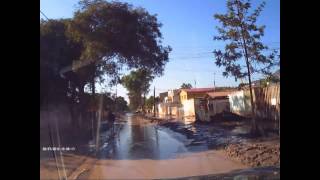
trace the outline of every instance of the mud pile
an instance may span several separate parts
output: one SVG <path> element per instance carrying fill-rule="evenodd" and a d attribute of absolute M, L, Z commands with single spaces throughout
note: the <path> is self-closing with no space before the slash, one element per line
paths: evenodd
<path fill-rule="evenodd" d="M 279 141 L 269 141 L 265 142 L 249 142 L 236 144 L 232 144 L 226 147 L 226 151 L 228 156 L 234 159 L 252 167 L 271 166 L 276 166 L 280 165 L 280 145 Z"/>

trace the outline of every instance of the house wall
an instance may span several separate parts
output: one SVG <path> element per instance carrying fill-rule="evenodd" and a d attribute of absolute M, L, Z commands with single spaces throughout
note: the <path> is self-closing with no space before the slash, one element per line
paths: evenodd
<path fill-rule="evenodd" d="M 206 108 L 207 104 L 206 105 L 205 99 L 200 98 L 196 98 L 195 101 L 194 105 L 195 107 L 195 115 L 197 120 L 204 121 L 208 121 L 210 120 L 209 115 L 209 114 Z"/>
<path fill-rule="evenodd" d="M 158 112 L 159 116 L 164 116 L 168 114 L 166 103 L 159 103 L 157 107 L 158 107 Z"/>
<path fill-rule="evenodd" d="M 177 115 L 177 113 L 178 107 L 174 106 L 171 106 L 170 109 L 170 114 L 173 115 Z"/>
<path fill-rule="evenodd" d="M 180 93 L 180 99 L 181 103 L 186 100 L 192 99 L 203 98 L 205 97 L 207 92 L 202 92 L 198 93 L 200 92 L 194 93 L 189 93 L 191 92 L 187 93 L 186 91 L 182 90 Z"/>
<path fill-rule="evenodd" d="M 280 86 L 279 84 L 275 84 L 264 88 L 255 88 L 254 91 L 255 96 L 254 100 L 255 102 L 256 114 L 258 118 L 273 120 L 280 120 Z"/>
<path fill-rule="evenodd" d="M 212 99 L 208 100 L 208 99 L 197 98 L 196 100 L 195 107 L 195 113 L 197 117 L 198 120 L 205 121 L 210 121 L 212 116 L 214 116 L 217 114 L 224 112 L 229 112 L 230 110 L 230 104 L 228 99 Z"/>
<path fill-rule="evenodd" d="M 215 100 L 211 100 L 209 101 L 209 105 L 208 112 L 209 116 L 213 116 L 219 113 L 225 112 L 229 112 L 230 110 L 230 104 L 228 99 L 213 99 Z M 211 105 L 212 109 L 210 107 Z"/>
<path fill-rule="evenodd" d="M 188 93 L 188 99 L 204 98 L 206 94 L 207 93 Z"/>
<path fill-rule="evenodd" d="M 230 108 L 230 112 L 243 116 L 247 116 L 250 114 L 251 110 L 250 102 L 250 98 L 249 97 L 248 99 L 246 94 L 242 89 L 241 91 L 237 91 L 230 94 L 229 97 Z M 249 98 L 249 103 L 248 101 Z"/>
<path fill-rule="evenodd" d="M 273 120 L 280 120 L 280 87 L 279 83 L 274 85 L 268 86 L 264 88 L 258 87 L 254 88 L 253 91 L 253 99 L 255 104 L 255 108 L 256 116 L 259 118 Z M 251 111 L 250 90 L 248 89 L 245 90 L 236 92 L 230 95 L 229 94 L 229 99 L 231 112 L 235 113 L 239 115 L 247 117 L 251 116 Z"/>
<path fill-rule="evenodd" d="M 195 100 L 193 99 L 187 99 L 189 100 L 185 100 L 182 102 L 183 108 L 183 115 L 186 116 L 195 116 Z"/>
<path fill-rule="evenodd" d="M 179 111 L 180 107 L 181 109 L 181 105 L 177 104 L 167 103 L 161 103 L 159 104 L 158 105 L 158 112 L 160 116 L 169 116 L 167 115 L 180 116 L 182 114 L 184 114 L 180 112 L 182 111 Z"/>
<path fill-rule="evenodd" d="M 180 93 L 180 101 L 183 105 L 184 101 L 186 101 L 188 99 L 187 95 L 188 95 L 186 91 L 182 90 Z"/>
<path fill-rule="evenodd" d="M 168 98 L 170 102 L 175 103 L 180 103 L 180 94 L 175 90 L 172 90 L 168 91 Z"/>

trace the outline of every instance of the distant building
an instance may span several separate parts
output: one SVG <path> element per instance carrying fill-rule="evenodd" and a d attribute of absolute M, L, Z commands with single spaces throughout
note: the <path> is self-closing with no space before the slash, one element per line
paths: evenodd
<path fill-rule="evenodd" d="M 236 91 L 232 90 L 225 90 L 223 91 L 219 91 L 211 92 L 207 93 L 205 97 L 203 99 L 199 99 L 199 105 L 200 106 L 196 107 L 196 111 L 195 111 L 198 116 L 198 119 L 204 121 L 208 121 L 212 119 L 212 117 L 218 114 L 225 112 L 230 112 L 230 105 L 229 98 L 230 94 L 234 93 Z"/>
<path fill-rule="evenodd" d="M 180 101 L 182 105 L 183 109 L 183 116 L 195 116 L 196 114 L 196 108 L 199 107 L 199 103 L 200 103 L 199 99 L 204 98 L 208 92 L 214 92 L 214 88 L 193 88 L 189 89 L 181 89 L 180 94 Z"/>
<path fill-rule="evenodd" d="M 181 89 L 180 94 L 180 100 L 182 104 L 187 100 L 193 99 L 196 98 L 202 98 L 206 96 L 206 93 L 210 92 L 214 92 L 215 91 L 214 88 L 192 88 L 190 89 Z"/>
<path fill-rule="evenodd" d="M 160 93 L 160 102 L 157 107 L 158 107 L 159 116 L 179 116 L 181 111 L 181 106 L 179 92 L 180 94 L 180 89 L 176 89 L 174 90 L 170 90 L 167 92 Z"/>
<path fill-rule="evenodd" d="M 178 89 L 173 89 L 175 90 L 169 90 L 168 93 L 168 97 L 167 95 L 168 99 L 168 102 L 175 103 L 181 104 L 180 103 L 180 91 L 182 90 Z"/>
<path fill-rule="evenodd" d="M 160 93 L 159 96 L 159 101 L 161 102 L 165 102 L 167 100 L 168 92 L 162 92 L 164 93 Z"/>

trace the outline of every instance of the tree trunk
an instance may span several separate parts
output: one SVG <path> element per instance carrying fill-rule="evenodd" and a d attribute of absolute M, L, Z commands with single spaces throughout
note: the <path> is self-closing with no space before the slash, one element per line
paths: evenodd
<path fill-rule="evenodd" d="M 145 113 L 145 105 L 146 99 L 146 95 L 144 93 L 143 98 L 143 104 L 142 108 L 144 115 Z"/>
<path fill-rule="evenodd" d="M 255 106 L 253 98 L 253 94 L 251 78 L 250 63 L 248 57 L 246 42 L 244 36 L 242 32 L 243 43 L 244 45 L 245 56 L 247 69 L 249 85 L 250 93 L 251 108 L 252 128 L 252 133 L 255 134 L 257 133 L 257 128 L 255 114 Z"/>
<path fill-rule="evenodd" d="M 91 81 L 92 99 L 91 97 L 92 104 L 91 104 L 93 108 L 92 107 L 93 112 L 92 110 L 92 117 L 91 115 L 92 121 L 91 119 L 92 123 L 92 134 L 94 134 L 96 132 L 95 129 L 97 121 L 95 120 L 97 120 L 96 117 L 96 110 L 95 112 L 96 108 L 95 110 L 96 105 L 95 96 L 95 83 L 94 76 Z"/>
<path fill-rule="evenodd" d="M 80 84 L 78 88 L 79 88 L 79 101 L 80 99 L 79 108 L 80 112 L 79 113 L 79 117 L 78 121 L 80 129 L 82 126 L 83 128 L 83 121 L 84 123 L 83 117 L 85 117 L 86 110 L 85 109 L 85 102 L 84 102 L 85 100 L 84 95 L 85 97 L 84 89 L 84 85 L 82 84 Z"/>
<path fill-rule="evenodd" d="M 256 123 L 255 112 L 255 106 L 253 98 L 253 94 L 252 85 L 251 78 L 250 69 L 250 65 L 247 58 L 246 59 L 247 68 L 248 74 L 249 85 L 250 93 L 251 109 L 252 121 L 252 132 L 255 133 L 256 133 L 257 129 Z"/>
<path fill-rule="evenodd" d="M 255 116 L 255 107 L 253 99 L 252 84 L 251 79 L 250 64 L 247 49 L 246 39 L 244 33 L 244 28 L 242 24 L 242 15 L 240 15 L 240 9 L 239 11 L 240 2 L 238 1 L 237 0 L 238 6 L 237 5 L 238 16 L 240 20 L 241 35 L 242 39 L 242 40 L 245 56 L 246 63 L 248 76 L 249 84 L 250 93 L 251 107 L 252 129 L 252 133 L 255 134 L 257 133 L 256 119 Z"/>
<path fill-rule="evenodd" d="M 94 77 L 91 81 L 91 85 L 92 95 L 94 98 L 95 94 L 95 82 Z"/>
<path fill-rule="evenodd" d="M 69 109 L 71 117 L 71 126 L 74 127 L 76 126 L 77 122 L 76 108 L 76 104 L 74 103 L 75 97 L 75 87 L 72 83 L 71 88 L 71 100 L 69 102 Z"/>

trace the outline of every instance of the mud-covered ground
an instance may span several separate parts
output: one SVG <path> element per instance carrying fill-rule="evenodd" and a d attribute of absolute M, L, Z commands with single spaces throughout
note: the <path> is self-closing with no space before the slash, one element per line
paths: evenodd
<path fill-rule="evenodd" d="M 69 179 L 129 179 L 133 178 L 140 179 L 179 179 L 188 177 L 194 179 L 215 179 L 220 178 L 229 179 L 245 177 L 249 179 L 258 179 L 266 177 L 269 179 L 279 179 L 280 173 L 279 163 L 273 163 L 274 159 L 266 156 L 274 153 L 274 157 L 278 157 L 274 150 L 268 150 L 268 148 L 261 147 L 261 143 L 265 146 L 270 147 L 273 142 L 279 142 L 277 136 L 272 134 L 268 129 L 266 132 L 267 136 L 263 138 L 250 137 L 249 133 L 250 127 L 250 121 L 233 118 L 233 121 L 216 121 L 212 123 L 186 123 L 176 119 L 169 119 L 165 120 L 157 118 L 148 118 L 129 114 L 117 120 L 116 125 L 119 129 L 119 134 L 110 139 L 107 131 L 103 131 L 100 136 L 100 153 L 96 154 L 90 150 L 95 140 L 84 140 L 82 144 L 80 141 L 76 143 L 76 151 L 72 152 L 64 152 L 56 159 L 46 155 L 40 162 L 40 174 L 41 178 L 57 178 L 65 176 Z M 62 138 L 69 139 L 68 136 L 61 134 Z M 254 143 L 260 143 L 252 148 L 250 145 Z M 269 163 L 262 163 L 266 158 Z M 251 160 L 249 157 L 240 159 L 250 154 Z M 259 159 L 260 163 L 251 163 L 257 161 Z M 255 152 L 260 150 L 264 153 Z M 71 140 L 77 138 L 72 136 Z"/>
<path fill-rule="evenodd" d="M 236 144 L 232 144 L 228 146 L 227 145 L 226 151 L 229 157 L 230 157 L 243 163 L 244 164 L 254 167 L 267 166 L 280 166 L 280 145 L 279 141 L 275 140 L 274 141 L 254 142 L 249 142 Z"/>
<path fill-rule="evenodd" d="M 150 121 L 157 122 L 159 126 L 165 127 L 177 132 L 185 135 L 190 141 L 189 146 L 197 145 L 201 144 L 205 145 L 210 149 L 223 149 L 231 159 L 238 161 L 251 167 L 280 166 L 280 141 L 277 129 L 274 127 L 277 125 L 270 123 L 260 122 L 260 130 L 263 131 L 259 136 L 252 136 L 250 132 L 250 120 L 231 115 L 228 119 L 224 118 L 216 119 L 213 121 L 206 123 L 200 122 L 196 122 L 188 124 L 182 123 L 181 121 L 172 119 L 158 119 L 154 118 Z"/>

